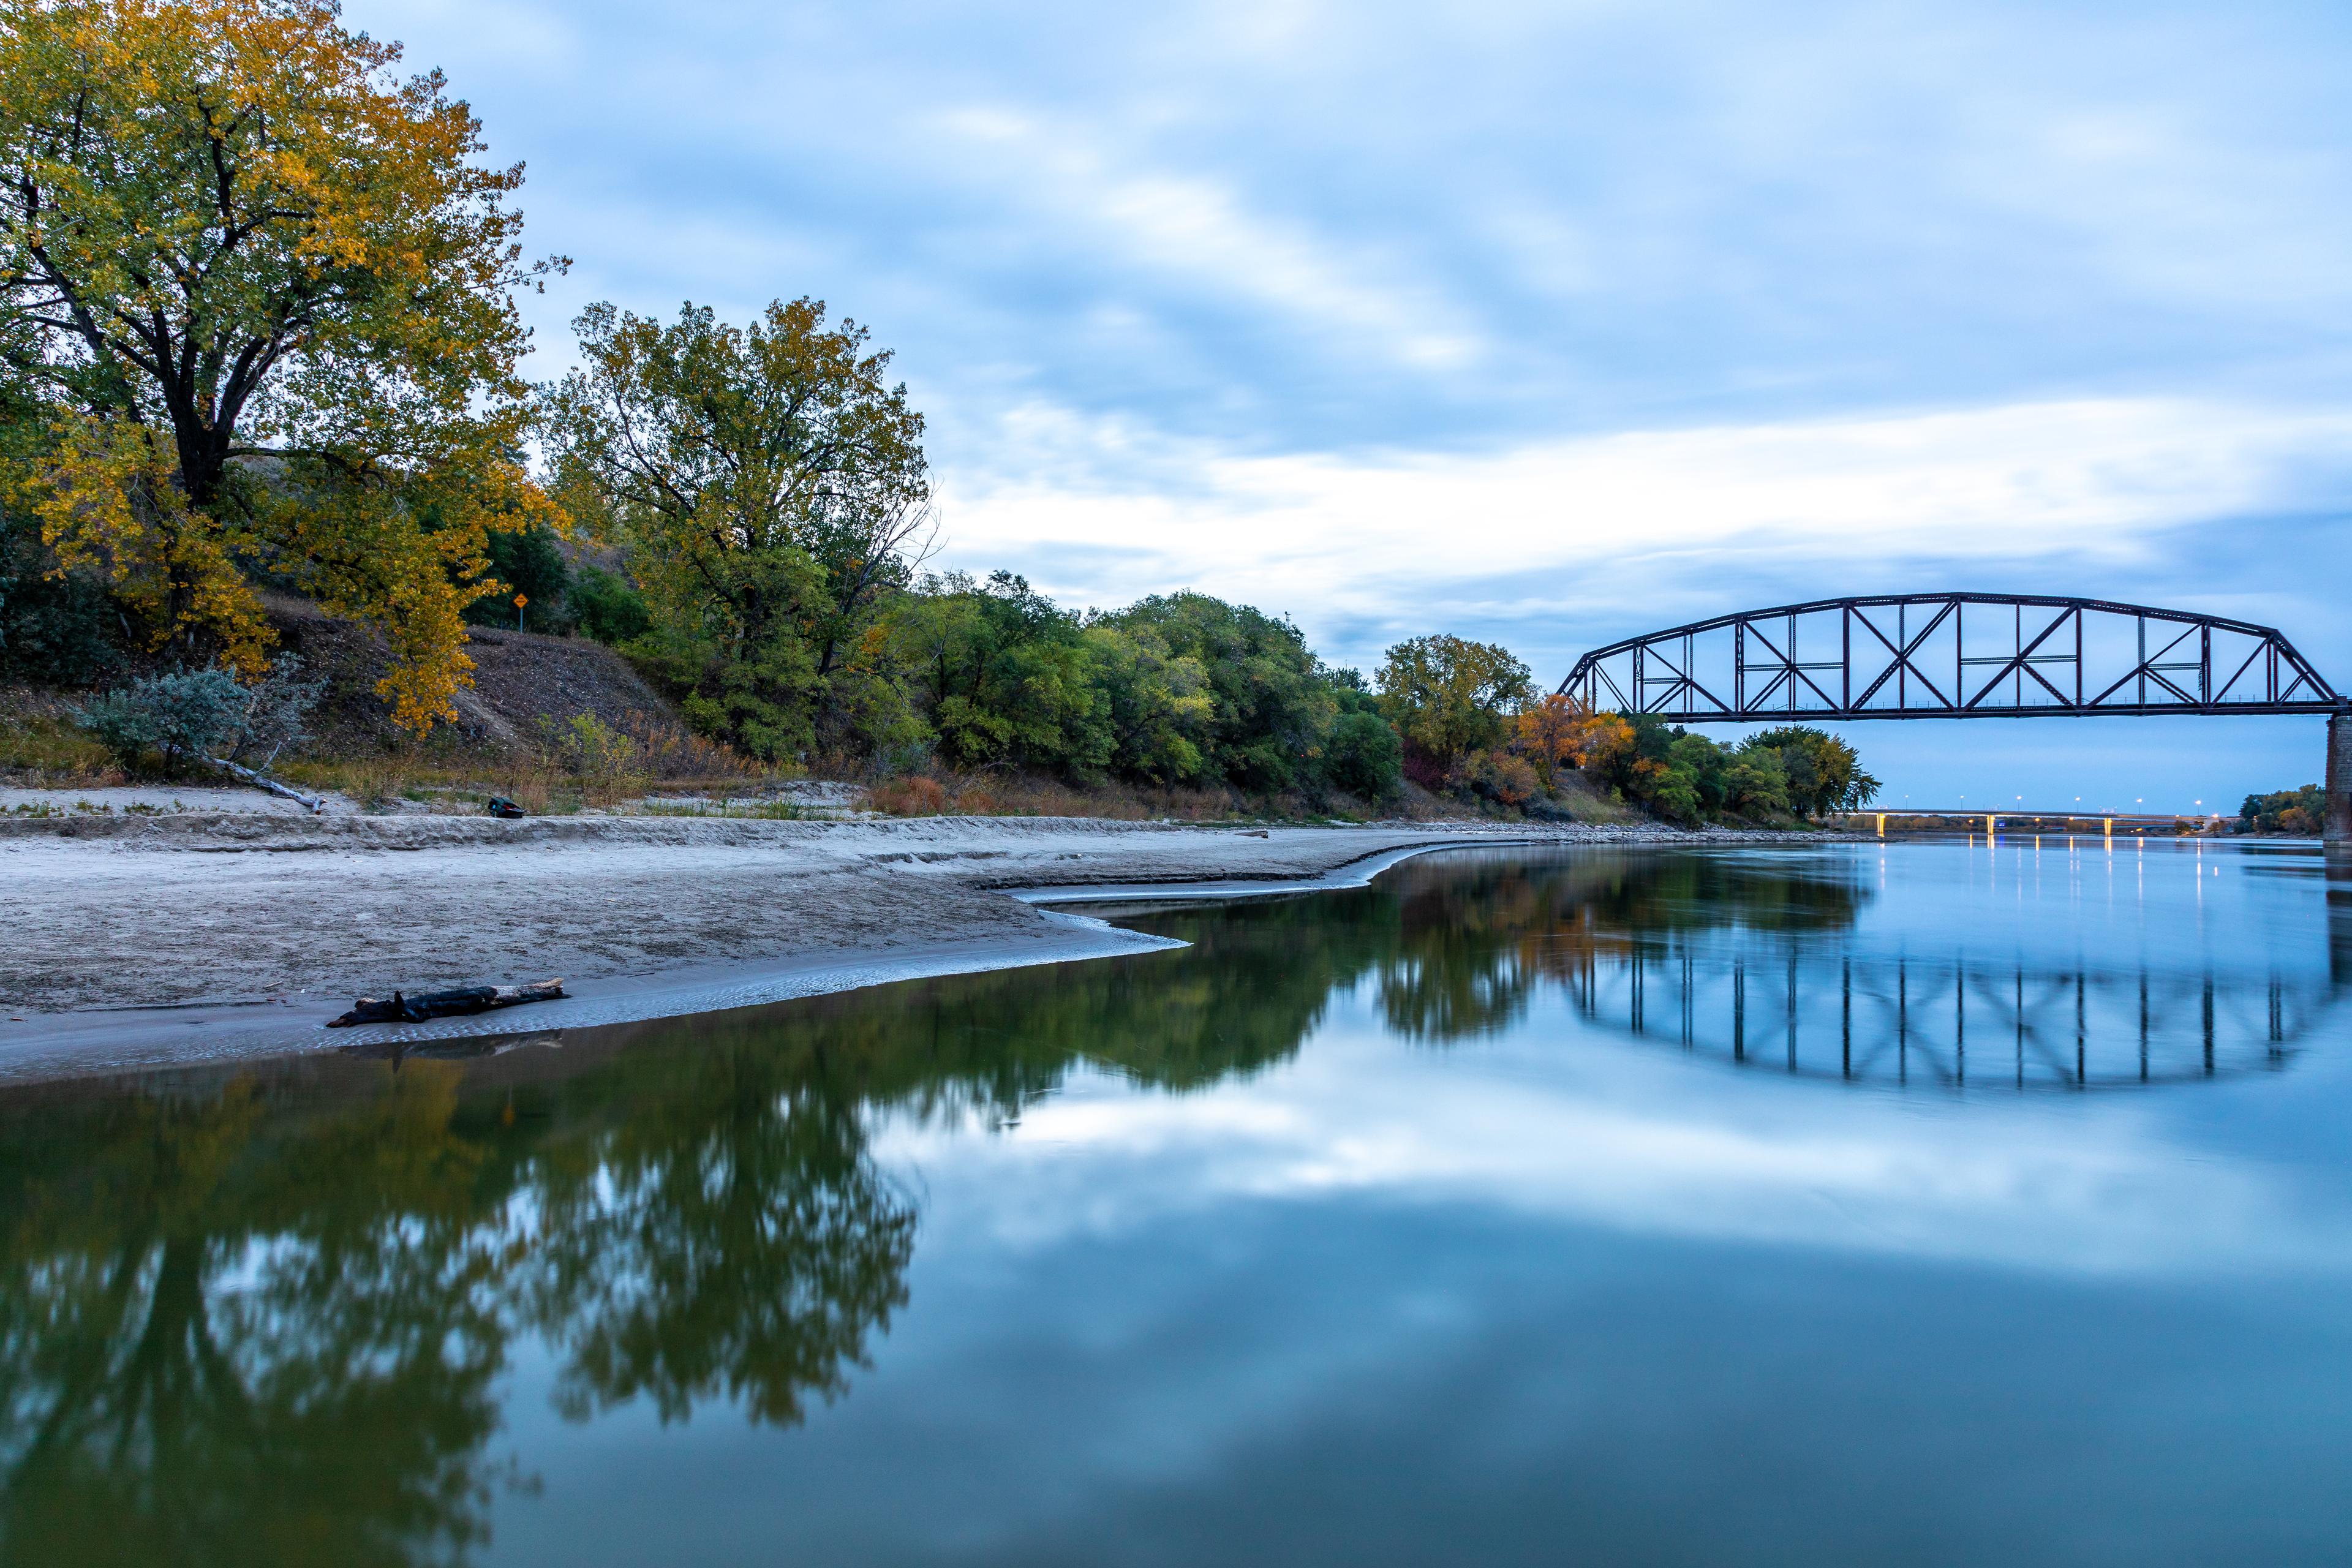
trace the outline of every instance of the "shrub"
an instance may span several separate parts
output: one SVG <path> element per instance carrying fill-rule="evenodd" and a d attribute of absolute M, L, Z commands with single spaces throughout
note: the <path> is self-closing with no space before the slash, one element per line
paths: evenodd
<path fill-rule="evenodd" d="M 611 647 L 646 636 L 650 626 L 649 612 L 641 593 L 621 577 L 592 564 L 581 568 L 573 577 L 565 603 L 581 634 Z"/>
<path fill-rule="evenodd" d="M 1393 728 L 1376 712 L 1360 710 L 1344 713 L 1334 722 L 1325 751 L 1326 773 L 1335 786 L 1363 800 L 1377 802 L 1392 798 L 1400 790 L 1403 776 L 1402 742 Z"/>
<path fill-rule="evenodd" d="M 83 571 L 57 574 L 55 556 L 41 543 L 37 527 L 0 514 L 0 677 L 15 677 L 50 686 L 88 687 L 113 672 L 122 661 L 120 641 L 122 618 L 105 587 Z"/>
<path fill-rule="evenodd" d="M 1508 752 L 1498 752 L 1477 754 L 1474 784 L 1478 792 L 1509 807 L 1522 807 L 1541 792 L 1540 781 L 1533 766 L 1527 759 Z"/>
<path fill-rule="evenodd" d="M 76 723 L 100 740 L 125 766 L 134 766 L 149 750 L 158 753 L 166 771 L 176 771 L 193 759 L 215 757 L 238 762 L 249 754 L 265 769 L 282 751 L 305 740 L 307 717 L 320 697 L 323 683 L 300 681 L 299 660 L 281 655 L 264 679 L 248 688 L 223 668 L 185 670 L 134 680 L 128 689 L 102 695 L 75 711 Z"/>
<path fill-rule="evenodd" d="M 949 798 L 946 789 L 937 781 L 919 775 L 911 775 L 884 783 L 869 790 L 866 803 L 869 808 L 898 816 L 938 816 L 947 811 Z"/>
<path fill-rule="evenodd" d="M 209 754 L 233 739 L 242 717 L 244 691 L 232 675 L 222 669 L 179 672 L 139 680 L 126 690 L 106 693 L 77 710 L 77 721 L 127 765 L 135 764 L 150 748 L 160 752 L 167 771 L 193 757 Z"/>
<path fill-rule="evenodd" d="M 595 714 L 584 712 L 574 716 L 563 730 L 559 748 L 570 771 L 582 777 L 603 777 L 624 772 L 637 759 L 637 744 L 628 736 L 604 723 Z"/>
<path fill-rule="evenodd" d="M 246 761 L 265 771 L 282 752 L 299 747 L 309 738 L 308 721 L 325 689 L 324 680 L 302 681 L 299 658 L 287 654 L 274 659 L 265 679 L 247 689 L 247 705 L 242 725 L 230 753 L 231 760 Z"/>

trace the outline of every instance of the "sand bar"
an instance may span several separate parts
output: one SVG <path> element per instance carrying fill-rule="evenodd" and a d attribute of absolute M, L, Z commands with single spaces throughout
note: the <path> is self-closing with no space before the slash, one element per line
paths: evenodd
<path fill-rule="evenodd" d="M 46 1078 L 406 1039 L 572 1027 L 698 1012 L 929 974 L 1150 951 L 1159 941 L 1045 907 L 1054 900 L 1192 885 L 1227 895 L 1273 884 L 1356 880 L 1402 853 L 1454 845 L 1735 839 L 1646 828 L 1467 824 L 1231 829 L 1064 819 L 947 818 L 841 823 L 705 818 L 287 817 L 249 813 L 0 823 L 0 1079 Z M 475 1017 L 333 1032 L 320 1026 L 357 994 L 541 979 L 564 975 L 573 1000 Z"/>

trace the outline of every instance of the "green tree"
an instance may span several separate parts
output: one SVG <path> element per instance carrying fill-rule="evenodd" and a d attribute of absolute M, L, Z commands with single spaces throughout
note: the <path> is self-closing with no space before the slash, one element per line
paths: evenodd
<path fill-rule="evenodd" d="M 37 519 L 0 505 L 0 676 L 65 687 L 92 686 L 121 666 L 125 650 L 121 616 L 100 580 L 88 570 L 62 571 L 52 551 L 43 542 Z"/>
<path fill-rule="evenodd" d="M 1784 752 L 1771 749 L 1743 746 L 1729 755 L 1724 773 L 1725 804 L 1728 808 L 1754 820 L 1769 820 L 1787 816 L 1791 810 L 1792 791 L 1789 773 L 1783 762 Z"/>
<path fill-rule="evenodd" d="M 1496 743 L 1505 733 L 1507 713 L 1530 694 L 1530 673 L 1527 666 L 1504 648 L 1441 634 L 1412 639 L 1391 647 L 1376 678 L 1382 710 L 1408 744 L 1444 764 Z"/>
<path fill-rule="evenodd" d="M 1101 696 L 1110 745 L 1107 767 L 1118 775 L 1163 784 L 1198 783 L 1211 765 L 1203 748 L 1213 724 L 1216 702 L 1200 658 L 1174 652 L 1160 629 L 1149 626 L 1130 627 L 1104 621 L 1085 627 L 1083 635 Z"/>
<path fill-rule="evenodd" d="M 904 737 L 856 731 L 898 707 L 861 689 L 883 679 L 881 608 L 910 579 L 928 524 L 929 477 L 920 441 L 924 420 L 887 376 L 891 354 L 867 349 L 868 331 L 849 320 L 828 329 L 822 301 L 773 302 L 745 329 L 718 322 L 710 310 L 685 305 L 671 326 L 597 303 L 574 321 L 583 366 L 542 393 L 542 428 L 567 506 L 626 548 L 653 623 L 636 647 L 688 692 L 684 708 L 699 726 L 765 759 Z"/>
<path fill-rule="evenodd" d="M 1857 751 L 1840 738 L 1812 726 L 1792 725 L 1765 731 L 1744 741 L 1738 749 L 1742 756 L 1770 753 L 1778 758 L 1786 780 L 1787 809 L 1814 819 L 1834 811 L 1858 809 L 1877 796 L 1881 783 L 1860 767 Z"/>
<path fill-rule="evenodd" d="M 1093 625 L 1150 640 L 1185 670 L 1186 696 L 1208 696 L 1206 712 L 1188 707 L 1179 718 L 1198 734 L 1204 776 L 1251 791 L 1270 792 L 1291 788 L 1314 779 L 1338 709 L 1329 679 L 1293 623 L 1194 592 L 1149 597 L 1125 609 L 1094 618 Z"/>
<path fill-rule="evenodd" d="M 576 572 L 567 592 L 566 607 L 583 634 L 608 646 L 626 643 L 646 635 L 652 625 L 643 595 L 626 579 L 591 563 Z"/>
<path fill-rule="evenodd" d="M 1095 656 L 1077 616 L 1055 605 L 1017 574 L 999 571 L 982 584 L 960 573 L 926 580 L 923 592 L 903 600 L 895 640 L 902 670 L 946 760 L 961 769 L 1001 765 L 1057 772 L 1078 780 L 1099 776 L 1114 757 L 1114 735 Z"/>
<path fill-rule="evenodd" d="M 557 634 L 568 632 L 576 622 L 570 605 L 572 573 L 555 530 L 542 523 L 520 530 L 493 534 L 488 538 L 487 553 L 497 580 L 497 591 L 467 606 L 467 618 L 474 623 L 515 627 L 520 620 L 522 628 Z M 527 605 L 518 607 L 512 601 L 517 594 L 527 597 Z"/>
<path fill-rule="evenodd" d="M 2242 833 L 2281 834 L 2302 837 L 2317 836 L 2325 830 L 2326 805 L 2325 793 L 2318 784 L 2308 784 L 2295 790 L 2248 795 L 2242 805 L 2237 830 Z"/>
<path fill-rule="evenodd" d="M 1393 728 L 1376 711 L 1353 710 L 1343 714 L 1335 721 L 1325 751 L 1328 778 L 1339 788 L 1363 800 L 1379 803 L 1395 796 L 1402 783 L 1402 745 Z"/>

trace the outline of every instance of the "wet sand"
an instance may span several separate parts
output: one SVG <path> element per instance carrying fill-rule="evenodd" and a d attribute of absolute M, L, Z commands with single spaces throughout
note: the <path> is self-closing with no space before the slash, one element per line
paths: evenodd
<path fill-rule="evenodd" d="M 1040 906 L 1122 886 L 1298 883 L 1418 849 L 1480 843 L 1675 841 L 1695 837 L 1652 827 L 1457 824 L 1242 830 L 1062 819 L 951 818 L 838 823 L 704 818 L 316 818 L 189 815 L 0 825 L 0 1078 L 39 1078 L 366 1043 L 379 1034 L 413 1039 L 537 1030 L 698 1012 L 925 974 L 1147 951 L 1158 942 Z M 417 1026 L 323 1031 L 354 994 L 532 980 L 563 975 L 575 1000 Z"/>

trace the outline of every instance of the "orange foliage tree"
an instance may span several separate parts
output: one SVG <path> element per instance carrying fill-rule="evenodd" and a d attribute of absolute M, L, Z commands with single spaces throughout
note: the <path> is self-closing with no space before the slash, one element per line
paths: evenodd
<path fill-rule="evenodd" d="M 1556 691 L 1525 705 L 1513 719 L 1512 748 L 1528 760 L 1546 791 L 1554 790 L 1560 768 L 1572 768 L 1601 773 L 1633 746 L 1633 726 L 1613 712 L 1594 713 L 1575 699 Z"/>

